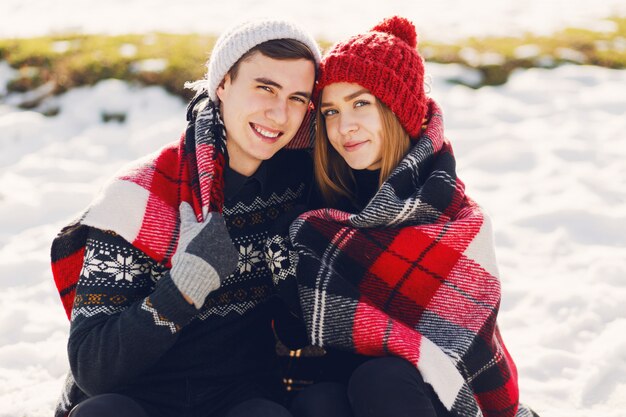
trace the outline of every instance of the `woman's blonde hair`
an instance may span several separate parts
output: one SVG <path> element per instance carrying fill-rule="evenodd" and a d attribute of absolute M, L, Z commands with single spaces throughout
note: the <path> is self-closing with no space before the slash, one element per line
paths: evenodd
<path fill-rule="evenodd" d="M 327 203 L 333 205 L 343 196 L 353 201 L 357 198 L 352 190 L 355 184 L 354 177 L 350 168 L 345 161 L 331 145 L 327 135 L 324 117 L 318 104 L 316 123 L 316 138 L 314 148 L 314 162 L 315 178 L 322 196 Z M 381 116 L 383 141 L 379 182 L 379 188 L 408 151 L 410 146 L 410 139 L 408 134 L 402 126 L 393 112 L 380 100 L 376 99 L 376 104 Z"/>

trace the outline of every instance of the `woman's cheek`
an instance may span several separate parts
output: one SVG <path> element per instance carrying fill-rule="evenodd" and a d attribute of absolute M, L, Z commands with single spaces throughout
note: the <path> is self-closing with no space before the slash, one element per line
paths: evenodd
<path fill-rule="evenodd" d="M 325 125 L 326 129 L 326 133 L 331 143 L 334 141 L 337 134 L 337 129 L 335 120 L 333 118 L 330 120 L 327 119 Z"/>

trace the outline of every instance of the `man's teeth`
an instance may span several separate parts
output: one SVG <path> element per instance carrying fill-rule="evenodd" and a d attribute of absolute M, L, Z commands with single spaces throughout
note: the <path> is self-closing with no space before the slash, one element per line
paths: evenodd
<path fill-rule="evenodd" d="M 273 133 L 265 130 L 255 125 L 254 128 L 254 129 L 262 135 L 268 137 L 275 138 L 279 136 L 280 132 L 277 132 Z"/>

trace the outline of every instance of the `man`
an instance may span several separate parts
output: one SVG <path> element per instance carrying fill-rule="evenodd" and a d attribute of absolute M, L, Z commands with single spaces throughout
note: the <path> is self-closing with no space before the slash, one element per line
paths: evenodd
<path fill-rule="evenodd" d="M 283 149 L 299 131 L 308 137 L 308 122 L 302 123 L 307 114 L 320 54 L 315 40 L 296 25 L 282 21 L 265 21 L 241 25 L 220 36 L 208 62 L 207 79 L 193 84 L 200 90 L 188 108 L 189 127 L 180 142 L 169 146 L 118 176 L 80 219 L 60 232 L 52 247 L 53 272 L 67 311 L 71 308 L 71 324 L 68 348 L 71 372 L 56 414 L 74 417 L 123 416 L 289 416 L 278 403 L 281 387 L 276 363 L 274 338 L 271 326 L 271 278 L 262 254 L 267 235 L 280 215 L 305 202 L 313 171 L 307 151 Z"/>

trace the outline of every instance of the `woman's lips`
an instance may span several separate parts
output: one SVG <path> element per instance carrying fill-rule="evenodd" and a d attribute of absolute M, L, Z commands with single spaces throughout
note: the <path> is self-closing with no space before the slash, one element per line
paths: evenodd
<path fill-rule="evenodd" d="M 350 141 L 352 142 L 348 142 L 343 145 L 344 149 L 348 152 L 352 152 L 355 151 L 359 149 L 367 143 L 367 141 Z"/>

